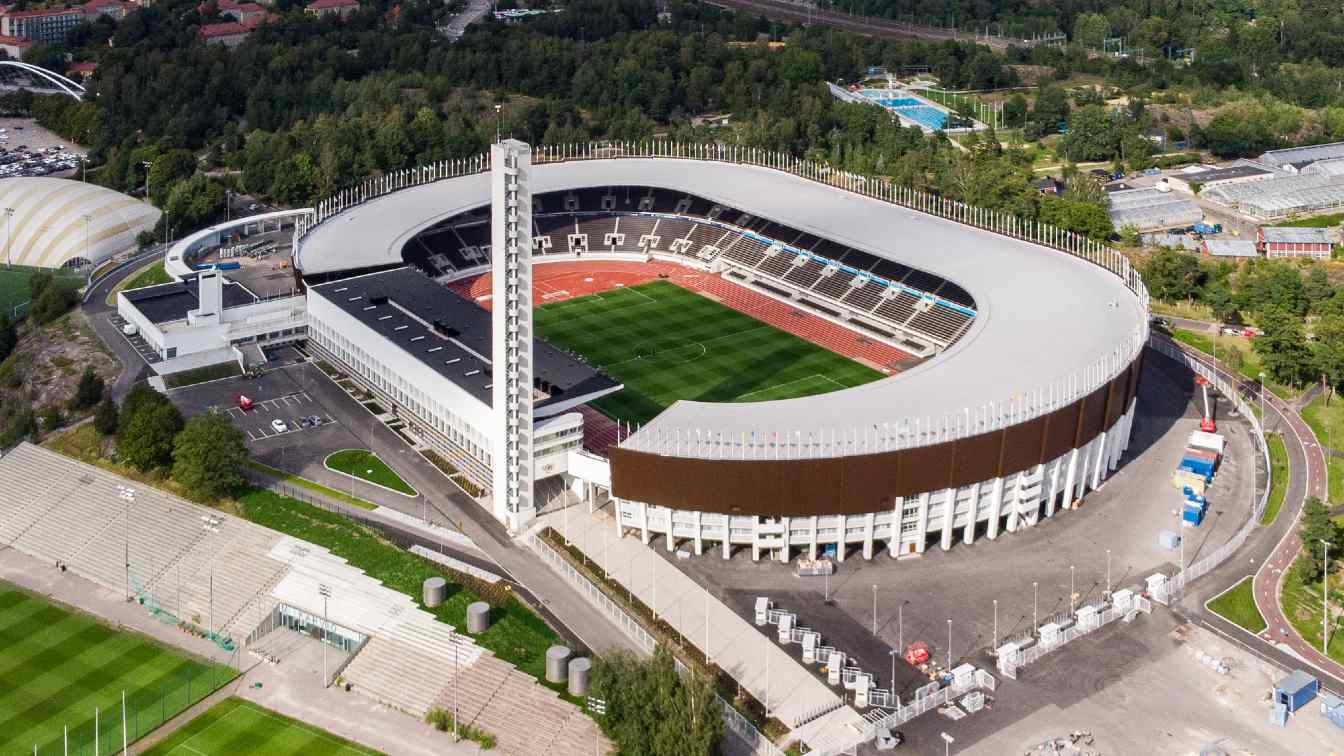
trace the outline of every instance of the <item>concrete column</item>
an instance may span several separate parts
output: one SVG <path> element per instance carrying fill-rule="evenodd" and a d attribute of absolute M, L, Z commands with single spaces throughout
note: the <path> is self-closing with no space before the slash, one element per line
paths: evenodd
<path fill-rule="evenodd" d="M 945 551 L 951 548 L 953 540 L 953 522 L 956 504 L 956 489 L 949 488 L 944 490 L 943 518 L 940 547 Z"/>
<path fill-rule="evenodd" d="M 999 477 L 994 480 L 990 501 L 990 515 L 987 532 L 987 537 L 991 540 L 996 539 L 1000 525 L 999 525 L 1001 517 L 1004 485 L 1004 477 Z"/>
<path fill-rule="evenodd" d="M 918 526 L 916 532 L 916 551 L 921 554 L 925 552 L 928 531 L 930 494 L 926 492 L 919 495 L 918 501 L 919 505 L 918 520 Z"/>
<path fill-rule="evenodd" d="M 666 515 L 666 550 L 670 552 L 674 551 L 676 540 L 674 533 L 675 523 L 675 515 L 678 510 L 668 508 L 664 508 Z"/>
<path fill-rule="evenodd" d="M 837 562 L 844 562 L 846 555 L 846 541 L 847 519 L 847 515 L 835 515 L 838 524 L 836 537 L 837 549 Z"/>
<path fill-rule="evenodd" d="M 1043 487 L 1045 491 L 1045 497 L 1047 512 L 1047 516 L 1052 516 L 1056 508 L 1056 503 L 1059 492 L 1059 479 L 1062 465 L 1059 460 L 1055 460 L 1050 463 L 1050 467 L 1048 472 L 1043 471 Z"/>
<path fill-rule="evenodd" d="M 1106 469 L 1107 462 L 1108 433 L 1103 431 L 1093 442 L 1095 449 L 1095 464 L 1091 475 L 1092 479 L 1091 488 L 1095 490 L 1100 487 L 1103 478 L 1103 474 Z"/>
<path fill-rule="evenodd" d="M 753 518 L 752 537 L 752 557 L 753 561 L 759 561 L 761 548 L 759 544 L 760 540 L 759 528 L 760 522 L 760 517 Z"/>
<path fill-rule="evenodd" d="M 1067 466 L 1064 489 L 1065 499 L 1061 505 L 1068 508 L 1076 497 L 1075 494 L 1076 489 L 1075 484 L 1079 461 L 1079 450 L 1076 448 L 1069 452 Z"/>
<path fill-rule="evenodd" d="M 646 503 L 640 502 L 641 526 L 641 536 L 643 544 L 647 546 L 651 541 L 651 537 L 649 525 L 649 505 Z"/>
<path fill-rule="evenodd" d="M 814 515 L 810 519 L 810 524 L 811 530 L 809 538 L 809 558 L 814 560 L 818 558 L 818 545 L 817 541 L 818 521 L 818 517 Z"/>
<path fill-rule="evenodd" d="M 694 552 L 697 557 L 703 554 L 703 513 L 699 511 L 694 511 L 692 515 L 694 522 L 695 535 L 694 536 Z"/>
<path fill-rule="evenodd" d="M 731 557 L 731 543 L 732 519 L 730 515 L 724 515 L 725 519 L 723 530 L 723 535 L 721 544 L 722 554 L 722 558 L 726 560 Z"/>
<path fill-rule="evenodd" d="M 892 518 L 888 549 L 889 556 L 895 557 L 899 556 L 903 533 L 902 531 L 903 525 L 903 508 L 904 501 L 903 497 L 896 497 L 892 512 Z"/>
<path fill-rule="evenodd" d="M 981 487 L 979 483 L 975 483 L 972 487 L 968 513 L 968 521 L 963 530 L 963 542 L 969 545 L 973 543 L 978 511 L 979 502 L 981 494 Z"/>
<path fill-rule="evenodd" d="M 875 513 L 867 513 L 865 516 L 865 538 L 863 546 L 863 558 L 866 560 L 871 560 L 873 556 L 873 536 L 875 517 Z"/>
<path fill-rule="evenodd" d="M 782 516 L 781 520 L 783 531 L 781 535 L 783 542 L 783 546 L 780 551 L 779 561 L 787 564 L 790 560 L 790 546 L 791 542 L 790 531 L 791 527 L 790 522 L 790 518 Z"/>

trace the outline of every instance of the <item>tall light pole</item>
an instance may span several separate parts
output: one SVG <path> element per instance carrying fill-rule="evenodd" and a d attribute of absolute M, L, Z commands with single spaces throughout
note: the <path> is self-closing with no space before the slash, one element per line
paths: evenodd
<path fill-rule="evenodd" d="M 1038 616 L 1037 611 L 1038 585 L 1037 581 L 1033 581 L 1033 634 L 1036 634 L 1038 630 Z"/>
<path fill-rule="evenodd" d="M 149 204 L 153 204 L 150 195 L 150 170 L 153 164 L 153 161 L 143 161 L 139 164 L 145 169 L 146 176 L 145 183 L 145 194 L 146 200 Z"/>
<path fill-rule="evenodd" d="M 903 600 L 898 606 L 898 651 L 903 654 L 904 653 L 903 634 L 903 605 L 908 602 Z"/>
<path fill-rule="evenodd" d="M 1322 653 L 1328 657 L 1329 627 L 1328 578 L 1329 573 L 1328 550 L 1332 544 L 1322 539 L 1324 555 L 1323 586 L 1323 624 Z"/>
<path fill-rule="evenodd" d="M 877 584 L 872 584 L 873 606 L 873 610 L 872 631 L 874 636 L 877 637 Z"/>
<path fill-rule="evenodd" d="M 1258 375 L 1259 383 L 1259 396 L 1260 410 L 1262 425 L 1265 421 L 1264 394 L 1264 386 L 1265 374 L 1262 370 Z"/>
<path fill-rule="evenodd" d="M 132 598 L 130 586 L 129 529 L 129 506 L 135 499 L 135 491 L 127 486 L 117 485 L 118 497 L 123 500 L 124 520 L 124 559 L 126 600 L 130 602 Z"/>
<path fill-rule="evenodd" d="M 1106 549 L 1107 559 L 1107 587 L 1106 592 L 1108 600 L 1111 593 L 1112 584 L 1111 577 L 1111 549 Z"/>
<path fill-rule="evenodd" d="M 997 648 L 998 638 L 999 640 L 997 613 L 997 608 L 998 600 L 994 598 L 993 603 L 994 612 L 993 619 L 994 634 L 993 641 L 994 647 Z"/>
<path fill-rule="evenodd" d="M 12 266 L 12 257 L 11 253 L 12 247 L 12 218 L 15 212 L 14 207 L 5 207 L 4 211 L 6 218 L 7 227 L 6 238 L 6 252 L 7 266 Z"/>
<path fill-rule="evenodd" d="M 87 213 L 82 215 L 82 219 L 84 223 L 84 259 L 90 263 L 92 262 L 89 256 L 89 227 L 93 217 L 92 215 Z"/>
<path fill-rule="evenodd" d="M 1070 579 L 1071 583 L 1070 598 L 1070 612 L 1072 615 L 1075 605 L 1076 588 L 1075 577 L 1075 566 L 1070 564 Z"/>
<path fill-rule="evenodd" d="M 952 621 L 949 617 L 947 621 L 948 635 L 947 660 L 947 667 L 949 671 L 952 669 Z"/>
<path fill-rule="evenodd" d="M 331 587 L 324 583 L 319 585 L 319 593 L 322 597 L 324 606 L 322 636 L 321 640 L 323 652 L 322 656 L 323 672 L 323 688 L 328 687 L 327 668 L 327 654 L 326 650 L 328 643 L 328 601 L 331 595 Z"/>

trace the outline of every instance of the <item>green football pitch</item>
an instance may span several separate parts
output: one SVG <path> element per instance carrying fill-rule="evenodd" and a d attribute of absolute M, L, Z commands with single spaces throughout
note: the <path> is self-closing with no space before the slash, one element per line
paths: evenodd
<path fill-rule="evenodd" d="M 375 754 L 379 752 L 364 748 L 324 731 L 281 715 L 242 699 L 229 698 L 216 705 L 152 748 L 144 752 L 145 756 L 232 756 L 236 754 L 264 754 L 268 756 L 351 756 L 355 754 Z"/>
<path fill-rule="evenodd" d="M 656 281 L 541 306 L 535 313 L 537 333 L 554 345 L 578 354 L 626 386 L 622 391 L 592 403 L 611 418 L 645 423 L 678 399 L 718 402 L 764 401 L 818 394 L 867 383 L 883 377 L 881 373 L 670 282 Z"/>
<path fill-rule="evenodd" d="M 133 741 L 233 678 L 236 673 L 227 667 L 194 660 L 138 634 L 115 630 L 91 617 L 65 609 L 5 583 L 0 583 L 0 698 L 0 754 L 34 753 L 63 754 L 63 728 L 69 726 L 69 754 L 93 754 L 95 711 L 100 712 L 98 742 L 105 754 L 121 747 L 121 693 L 126 693 L 127 739 Z"/>

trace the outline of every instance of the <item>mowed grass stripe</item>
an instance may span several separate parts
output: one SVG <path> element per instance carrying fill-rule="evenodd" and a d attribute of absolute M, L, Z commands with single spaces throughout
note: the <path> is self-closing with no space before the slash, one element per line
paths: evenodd
<path fill-rule="evenodd" d="M 625 384 L 626 390 L 593 403 L 599 410 L 619 419 L 643 423 L 680 399 L 715 402 L 754 401 L 799 397 L 864 384 L 882 377 L 879 372 L 669 282 L 655 282 L 544 306 L 536 311 L 537 332 L 553 344 L 579 354 Z"/>
<path fill-rule="evenodd" d="M 146 756 L 202 756 L 218 756 L 247 753 L 262 753 L 272 756 L 377 754 L 325 731 L 281 715 L 242 699 L 229 698 L 216 705 L 146 753 Z"/>
<path fill-rule="evenodd" d="M 93 709 L 119 710 L 122 690 L 127 693 L 129 710 L 140 711 L 141 732 L 192 703 L 183 687 L 194 676 L 191 699 L 197 699 L 210 692 L 210 677 L 220 684 L 232 678 L 234 672 L 180 655 L 140 635 L 115 630 L 88 616 L 73 612 L 0 582 L 0 646 L 5 650 L 0 656 L 0 753 L 30 752 L 35 744 L 43 753 L 60 751 L 63 727 L 69 725 L 73 743 L 92 739 Z"/>

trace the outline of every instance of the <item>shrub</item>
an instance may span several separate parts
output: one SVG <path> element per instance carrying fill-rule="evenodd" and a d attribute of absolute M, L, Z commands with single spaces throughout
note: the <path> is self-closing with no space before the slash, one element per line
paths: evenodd
<path fill-rule="evenodd" d="M 105 436 L 115 434 L 118 428 L 119 416 L 117 405 L 111 398 L 105 398 L 98 406 L 94 419 L 94 427 L 100 434 Z"/>

